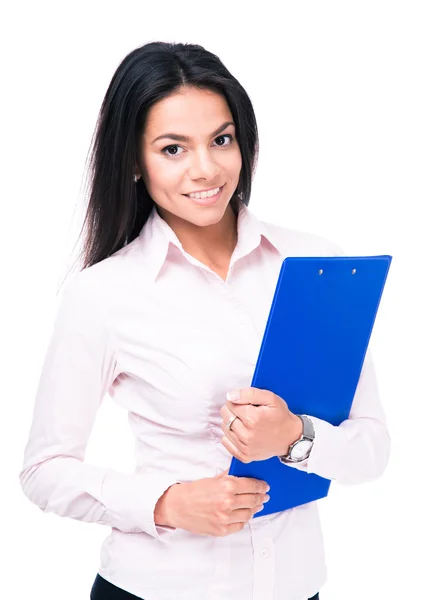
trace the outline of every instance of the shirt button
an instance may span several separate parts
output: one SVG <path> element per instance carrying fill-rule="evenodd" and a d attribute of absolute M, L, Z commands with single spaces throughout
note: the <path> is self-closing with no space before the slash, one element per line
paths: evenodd
<path fill-rule="evenodd" d="M 262 556 L 266 558 L 269 556 L 269 551 L 268 553 L 267 549 L 263 549 L 261 552 Z"/>

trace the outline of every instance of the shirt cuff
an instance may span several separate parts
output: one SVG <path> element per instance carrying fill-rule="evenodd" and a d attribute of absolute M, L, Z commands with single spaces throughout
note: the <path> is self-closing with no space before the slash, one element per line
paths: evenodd
<path fill-rule="evenodd" d="M 150 473 L 126 474 L 112 472 L 104 481 L 102 487 L 102 501 L 107 508 L 107 518 L 114 523 L 117 518 L 121 518 L 125 521 L 130 519 L 139 530 L 145 532 L 159 540 L 163 535 L 167 535 L 177 529 L 164 525 L 156 525 L 154 519 L 154 513 L 157 502 L 169 487 L 177 483 L 183 483 L 173 478 L 159 477 Z"/>
<path fill-rule="evenodd" d="M 331 479 L 328 475 L 322 474 L 325 469 L 325 465 L 331 465 L 339 461 L 347 442 L 344 430 L 314 416 L 306 415 L 312 422 L 314 427 L 315 437 L 313 445 L 310 454 L 305 460 L 299 462 L 285 463 L 281 463 L 286 465 L 308 473 L 316 473 L 320 471 L 321 476 Z"/>

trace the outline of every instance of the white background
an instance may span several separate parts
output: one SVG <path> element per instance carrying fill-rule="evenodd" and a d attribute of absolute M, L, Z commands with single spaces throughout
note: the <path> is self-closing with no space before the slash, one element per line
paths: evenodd
<path fill-rule="evenodd" d="M 109 531 L 102 526 L 81 523 L 42 512 L 24 497 L 18 481 L 39 375 L 54 316 L 58 290 L 72 262 L 83 211 L 82 182 L 86 155 L 102 99 L 117 65 L 133 48 L 155 40 L 198 43 L 217 54 L 249 93 L 257 116 L 261 141 L 260 160 L 249 207 L 264 220 L 323 235 L 339 244 L 351 255 L 390 254 L 394 257 L 371 342 L 382 396 L 393 440 L 391 461 L 385 475 L 374 483 L 351 487 L 334 484 L 328 498 L 320 501 L 330 578 L 322 591 L 323 600 L 367 600 L 439 598 L 436 586 L 439 555 L 439 502 L 433 488 L 438 478 L 439 368 L 439 287 L 440 265 L 438 224 L 440 112 L 439 66 L 440 46 L 438 3 L 422 1 L 354 1 L 250 2 L 128 2 L 17 2 L 1 11 L 2 124 L 1 253 L 2 424 L 1 446 L 2 472 L 1 585 L 10 599 L 78 600 L 87 598 L 99 564 L 100 544 Z M 127 470 L 132 468 L 132 443 L 123 412 L 106 398 L 91 438 L 86 460 Z"/>

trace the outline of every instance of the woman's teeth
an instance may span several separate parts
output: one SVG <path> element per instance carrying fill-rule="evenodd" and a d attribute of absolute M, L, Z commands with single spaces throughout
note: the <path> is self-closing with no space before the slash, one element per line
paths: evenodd
<path fill-rule="evenodd" d="M 202 199 L 211 197 L 219 193 L 219 192 L 221 188 L 219 187 L 214 189 L 207 192 L 196 193 L 188 194 L 188 196 L 197 199 Z"/>

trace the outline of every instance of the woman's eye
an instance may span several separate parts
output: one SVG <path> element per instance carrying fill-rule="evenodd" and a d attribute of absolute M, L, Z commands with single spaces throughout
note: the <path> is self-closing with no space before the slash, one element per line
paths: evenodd
<path fill-rule="evenodd" d="M 216 140 L 223 138 L 228 138 L 230 139 L 230 143 L 226 145 L 228 146 L 231 145 L 231 144 L 233 140 L 233 136 L 229 134 L 224 134 L 226 135 L 221 135 L 216 138 Z M 223 146 L 225 146 L 225 144 L 220 145 Z"/>
<path fill-rule="evenodd" d="M 178 156 L 181 155 L 175 152 L 168 153 L 168 151 L 176 149 L 181 147 L 177 145 L 171 145 L 162 149 L 161 152 L 167 156 L 172 157 Z M 233 141 L 233 136 L 230 134 L 223 134 L 214 139 L 217 140 L 224 138 L 229 138 L 230 141 L 229 144 L 221 144 L 217 147 L 223 148 L 221 147 L 227 147 L 231 145 Z"/>
<path fill-rule="evenodd" d="M 179 155 L 175 153 L 174 152 L 170 154 L 169 155 L 167 151 L 171 149 L 180 148 L 180 146 L 174 145 L 170 146 L 168 146 L 164 148 L 161 152 L 163 153 L 167 156 L 172 156 L 170 157 L 177 156 Z"/>

